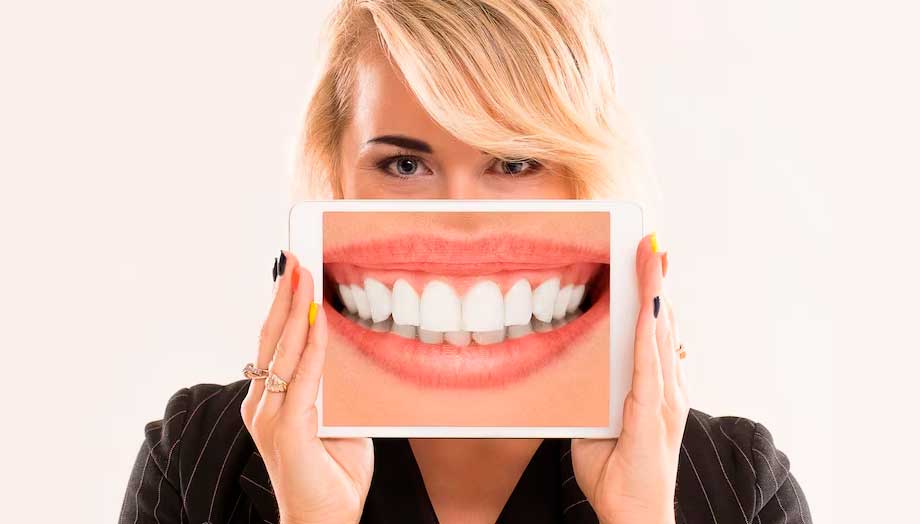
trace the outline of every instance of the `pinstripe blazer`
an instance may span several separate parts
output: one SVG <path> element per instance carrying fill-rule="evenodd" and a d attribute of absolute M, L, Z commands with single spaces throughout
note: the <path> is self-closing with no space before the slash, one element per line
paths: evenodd
<path fill-rule="evenodd" d="M 163 418 L 148 424 L 127 486 L 119 520 L 121 524 L 213 523 L 279 523 L 277 504 L 265 465 L 241 419 L 240 406 L 248 388 L 248 379 L 226 385 L 202 384 L 180 390 L 168 400 Z M 677 524 L 783 523 L 811 523 L 810 510 L 798 481 L 790 474 L 788 457 L 774 446 L 772 436 L 763 425 L 740 417 L 714 417 L 691 408 L 679 457 L 675 504 Z M 568 439 L 545 439 L 522 476 L 497 522 L 520 522 L 520 507 L 539 508 L 525 522 L 596 523 L 597 518 L 574 479 Z M 361 523 L 433 523 L 437 521 L 406 439 L 374 439 L 375 470 Z M 545 494 L 530 489 L 536 482 L 551 486 Z"/>

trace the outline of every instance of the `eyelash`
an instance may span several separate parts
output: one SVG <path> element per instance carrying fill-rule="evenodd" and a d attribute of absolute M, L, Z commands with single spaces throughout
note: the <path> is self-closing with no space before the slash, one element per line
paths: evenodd
<path fill-rule="evenodd" d="M 420 164 L 425 166 L 426 169 L 430 170 L 421 158 L 407 153 L 401 153 L 384 158 L 376 163 L 376 167 L 388 176 L 390 176 L 401 179 L 407 179 L 414 178 L 421 175 L 401 175 L 390 169 L 390 166 L 399 160 L 408 159 L 414 160 Z"/>
<path fill-rule="evenodd" d="M 430 173 L 431 169 L 427 165 L 422 158 L 408 153 L 399 153 L 401 154 L 392 155 L 382 159 L 376 163 L 377 169 L 383 172 L 388 176 L 403 179 L 408 179 L 415 178 L 423 175 L 404 175 L 397 173 L 389 168 L 397 161 L 406 159 L 410 159 L 425 167 Z M 514 178 L 531 175 L 536 173 L 543 169 L 544 165 L 533 159 L 524 159 L 517 161 L 512 161 L 516 163 L 524 163 L 528 166 L 521 174 L 514 174 L 501 172 L 497 175 Z M 495 159 L 494 163 L 502 163 L 503 161 L 499 159 Z"/>

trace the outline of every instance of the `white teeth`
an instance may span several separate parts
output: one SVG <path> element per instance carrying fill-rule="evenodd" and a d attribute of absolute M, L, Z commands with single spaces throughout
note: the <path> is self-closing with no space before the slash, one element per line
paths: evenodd
<path fill-rule="evenodd" d="M 507 327 L 507 338 L 512 339 L 519 338 L 527 335 L 532 333 L 533 331 L 529 322 L 527 324 L 519 325 L 513 325 Z"/>
<path fill-rule="evenodd" d="M 411 339 L 416 339 L 416 327 L 409 325 L 401 325 L 394 322 L 392 325 L 391 332 L 396 334 L 404 338 Z"/>
<path fill-rule="evenodd" d="M 483 345 L 494 344 L 502 342 L 505 337 L 505 331 L 503 327 L 502 329 L 482 332 L 473 332 L 472 337 L 478 344 Z"/>
<path fill-rule="evenodd" d="M 419 296 L 412 286 L 405 279 L 399 279 L 394 282 L 392 293 L 392 315 L 394 320 L 397 324 L 415 326 L 419 326 Z"/>
<path fill-rule="evenodd" d="M 506 326 L 515 326 L 529 324 L 532 314 L 532 291 L 530 283 L 525 279 L 519 279 L 507 292 L 504 297 L 504 314 Z"/>
<path fill-rule="evenodd" d="M 451 286 L 441 281 L 434 280 L 427 283 L 420 300 L 420 326 L 423 330 L 444 332 L 451 331 L 461 331 L 461 303 Z"/>
<path fill-rule="evenodd" d="M 504 329 L 504 307 L 502 293 L 498 285 L 491 281 L 480 281 L 468 290 L 463 299 L 462 310 L 463 330 L 470 331 L 492 331 Z"/>
<path fill-rule="evenodd" d="M 573 286 L 569 283 L 560 290 L 555 300 L 553 312 L 553 319 L 560 319 L 565 316 L 566 310 L 572 291 Z"/>
<path fill-rule="evenodd" d="M 506 339 L 516 339 L 536 332 L 541 333 L 562 327 L 582 314 L 580 307 L 586 292 L 585 285 L 568 284 L 560 289 L 560 277 L 554 277 L 543 282 L 534 290 L 527 279 L 519 279 L 503 296 L 499 284 L 488 280 L 480 281 L 470 288 L 461 301 L 451 286 L 443 281 L 435 280 L 428 282 L 420 296 L 405 279 L 395 280 L 392 290 L 375 278 L 365 278 L 364 286 L 339 284 L 337 289 L 345 308 L 342 314 L 364 327 L 376 332 L 389 332 L 407 339 L 417 339 L 426 344 L 448 344 L 461 347 L 475 343 L 481 345 L 498 344 Z"/>
<path fill-rule="evenodd" d="M 391 313 L 391 295 L 389 290 L 386 285 L 375 279 L 371 278 L 366 278 L 364 282 L 364 288 L 370 307 L 370 312 L 372 320 L 376 323 L 381 322 L 388 318 Z"/>
<path fill-rule="evenodd" d="M 351 290 L 349 286 L 344 284 L 339 284 L 338 287 L 339 293 L 342 300 L 347 309 L 351 313 L 357 313 L 357 308 Z"/>
<path fill-rule="evenodd" d="M 470 332 L 466 331 L 453 331 L 444 333 L 444 341 L 451 345 L 458 346 L 466 346 L 470 344 L 471 340 L 471 336 Z"/>
<path fill-rule="evenodd" d="M 372 331 L 385 333 L 390 331 L 391 327 L 391 321 L 388 317 L 386 320 L 378 322 L 374 322 L 370 327 Z"/>
<path fill-rule="evenodd" d="M 423 329 L 418 329 L 418 336 L 420 341 L 427 344 L 439 344 L 443 343 L 444 336 L 444 332 L 435 331 L 431 331 Z"/>
<path fill-rule="evenodd" d="M 538 320 L 545 322 L 550 322 L 553 316 L 554 309 L 556 298 L 559 292 L 560 282 L 560 278 L 552 278 L 545 281 L 533 291 L 532 303 L 533 305 L 533 316 Z"/>
<path fill-rule="evenodd" d="M 364 290 L 360 285 L 352 284 L 350 287 L 357 310 L 358 315 L 362 319 L 369 319 L 371 315 L 369 302 L 366 294 Z"/>
<path fill-rule="evenodd" d="M 568 304 L 566 308 L 567 313 L 572 313 L 580 304 L 584 296 L 585 289 L 585 285 L 581 284 L 573 287 L 572 291 Z"/>

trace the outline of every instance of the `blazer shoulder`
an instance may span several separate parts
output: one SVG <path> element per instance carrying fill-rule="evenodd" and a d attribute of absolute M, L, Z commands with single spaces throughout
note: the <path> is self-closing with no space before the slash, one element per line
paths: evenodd
<path fill-rule="evenodd" d="M 145 424 L 145 439 L 151 448 L 156 448 L 155 455 L 174 460 L 177 451 L 183 455 L 188 451 L 205 444 L 219 448 L 228 435 L 231 439 L 244 426 L 240 412 L 240 407 L 249 385 L 249 380 L 242 380 L 224 385 L 208 383 L 203 383 L 181 388 L 170 396 L 166 404 L 162 418 Z M 162 464 L 163 470 L 166 471 L 166 464 Z"/>
<path fill-rule="evenodd" d="M 180 522 L 200 513 L 202 504 L 211 504 L 217 486 L 236 481 L 232 473 L 240 471 L 252 454 L 254 446 L 245 429 L 240 412 L 240 406 L 248 388 L 248 379 L 224 385 L 200 384 L 182 388 L 171 395 L 166 403 L 162 418 L 145 424 L 144 438 L 134 464 L 121 511 L 120 522 L 146 523 L 151 522 Z M 221 496 L 228 497 L 235 496 L 232 489 L 224 489 Z"/>
<path fill-rule="evenodd" d="M 811 522 L 810 512 L 800 485 L 790 471 L 790 461 L 787 455 L 776 446 L 772 432 L 761 423 L 741 416 L 713 416 L 700 410 L 690 409 L 683 439 L 679 468 L 679 484 L 692 494 L 701 494 L 704 504 L 699 504 L 699 511 L 715 515 L 735 515 L 752 521 L 755 516 L 764 522 Z"/>

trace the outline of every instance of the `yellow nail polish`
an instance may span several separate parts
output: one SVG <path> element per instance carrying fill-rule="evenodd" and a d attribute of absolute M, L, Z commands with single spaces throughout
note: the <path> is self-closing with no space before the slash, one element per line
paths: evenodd
<path fill-rule="evenodd" d="M 315 322 L 318 310 L 318 306 L 316 302 L 311 302 L 309 309 L 308 318 L 308 323 L 312 326 Z"/>
<path fill-rule="evenodd" d="M 657 237 L 657 233 L 653 232 L 650 237 L 650 242 L 653 253 L 657 253 L 659 249 Z"/>

